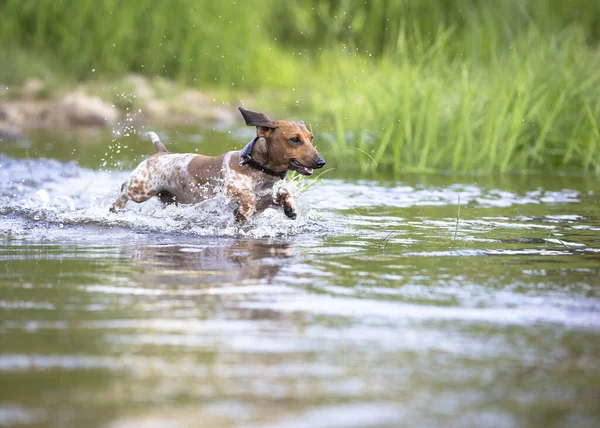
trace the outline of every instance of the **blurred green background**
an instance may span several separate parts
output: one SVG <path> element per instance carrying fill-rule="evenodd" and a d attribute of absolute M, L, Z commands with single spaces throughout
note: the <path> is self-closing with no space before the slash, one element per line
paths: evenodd
<path fill-rule="evenodd" d="M 478 173 L 532 172 L 600 173 L 600 2 L 596 0 L 415 0 L 401 1 L 315 0 L 283 1 L 129 0 L 1 0 L 0 5 L 0 83 L 17 84 L 33 75 L 58 86 L 66 82 L 109 81 L 132 71 L 153 77 L 160 76 L 231 98 L 232 94 L 251 93 L 261 98 L 266 110 L 285 118 L 286 112 L 300 111 L 308 115 L 326 136 L 331 156 L 352 160 L 364 170 L 443 171 Z"/>

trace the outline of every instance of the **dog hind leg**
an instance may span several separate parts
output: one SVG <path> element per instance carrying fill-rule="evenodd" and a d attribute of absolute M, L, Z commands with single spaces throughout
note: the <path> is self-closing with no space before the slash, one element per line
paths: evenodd
<path fill-rule="evenodd" d="M 112 205 L 110 209 L 110 212 L 115 213 L 120 210 L 124 208 L 129 199 L 128 194 L 128 181 L 127 181 L 122 184 L 121 188 L 121 192 L 119 197 Z"/>
<path fill-rule="evenodd" d="M 138 180 L 134 178 L 133 180 L 130 179 L 124 183 L 121 188 L 121 193 L 118 199 L 113 204 L 109 211 L 114 213 L 124 208 L 127 202 L 131 200 L 137 203 L 141 203 L 160 193 L 160 189 L 155 189 L 151 186 L 146 187 L 139 184 Z"/>

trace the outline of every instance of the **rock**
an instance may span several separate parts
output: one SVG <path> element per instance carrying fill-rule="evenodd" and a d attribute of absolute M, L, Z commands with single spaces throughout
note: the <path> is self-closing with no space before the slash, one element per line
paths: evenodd
<path fill-rule="evenodd" d="M 204 116 L 200 116 L 201 119 L 231 125 L 235 124 L 237 119 L 237 109 L 230 109 L 222 107 L 213 108 L 204 112 Z"/>
<path fill-rule="evenodd" d="M 71 125 L 80 126 L 109 126 L 114 124 L 118 118 L 118 113 L 112 106 L 97 97 L 91 96 L 79 89 L 64 96 L 59 103 L 64 110 Z"/>
<path fill-rule="evenodd" d="M 141 109 L 144 116 L 151 119 L 163 119 L 167 117 L 169 110 L 167 106 L 164 102 L 154 99 L 147 102 L 143 105 Z"/>
<path fill-rule="evenodd" d="M 11 128 L 17 130 L 29 128 L 61 128 L 68 125 L 64 112 L 58 108 L 55 102 L 49 101 L 32 100 L 28 101 L 13 101 L 0 104 L 0 121 L 9 124 Z"/>
<path fill-rule="evenodd" d="M 147 78 L 141 75 L 137 74 L 128 74 L 122 81 L 124 86 L 142 103 L 147 102 L 155 98 L 155 91 Z"/>
<path fill-rule="evenodd" d="M 4 121 L 0 121 L 0 142 L 7 141 L 20 140 L 25 138 L 20 129 Z"/>
<path fill-rule="evenodd" d="M 185 106 L 192 109 L 196 108 L 201 109 L 212 108 L 211 103 L 212 103 L 208 96 L 198 91 L 194 90 L 185 90 L 178 98 L 178 104 Z"/>
<path fill-rule="evenodd" d="M 45 84 L 42 80 L 35 78 L 28 78 L 23 84 L 21 89 L 22 95 L 26 98 L 35 98 L 40 95 L 45 88 Z"/>
<path fill-rule="evenodd" d="M 229 124 L 235 123 L 237 117 L 235 109 L 222 106 L 215 106 L 213 101 L 207 95 L 195 90 L 186 90 L 177 98 L 175 106 L 176 110 L 182 115 L 193 118 L 194 120 L 201 121 L 217 122 Z"/>
<path fill-rule="evenodd" d="M 7 98 L 9 93 L 9 89 L 8 85 L 4 84 L 5 83 L 0 83 L 0 99 L 2 99 Z"/>

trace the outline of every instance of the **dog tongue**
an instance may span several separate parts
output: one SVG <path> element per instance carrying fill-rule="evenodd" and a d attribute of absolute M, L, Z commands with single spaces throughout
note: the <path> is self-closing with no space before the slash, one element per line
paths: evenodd
<path fill-rule="evenodd" d="M 294 160 L 290 162 L 290 167 L 299 173 L 303 175 L 310 175 L 313 173 L 313 169 L 305 166 Z"/>

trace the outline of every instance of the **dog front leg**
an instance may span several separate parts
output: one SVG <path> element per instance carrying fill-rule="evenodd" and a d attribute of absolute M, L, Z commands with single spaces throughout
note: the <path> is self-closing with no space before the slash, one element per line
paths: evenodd
<path fill-rule="evenodd" d="M 297 211 L 294 198 L 292 193 L 285 187 L 281 187 L 277 194 L 277 203 L 283 206 L 285 215 L 289 218 L 293 220 L 297 219 Z"/>
<path fill-rule="evenodd" d="M 240 189 L 234 186 L 227 186 L 227 194 L 230 200 L 238 205 L 233 214 L 238 222 L 243 222 L 253 215 L 257 212 L 256 205 L 256 200 L 253 193 L 247 189 Z"/>

